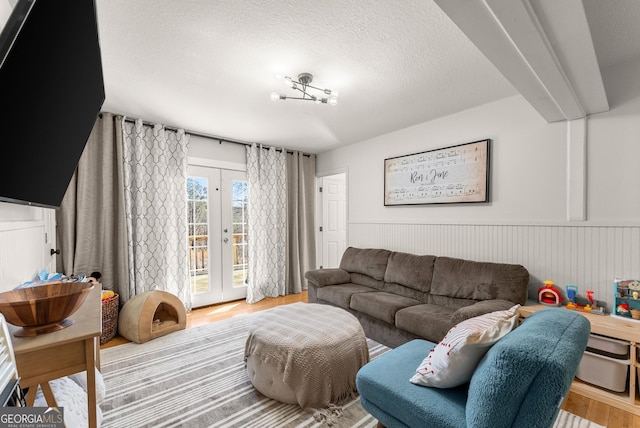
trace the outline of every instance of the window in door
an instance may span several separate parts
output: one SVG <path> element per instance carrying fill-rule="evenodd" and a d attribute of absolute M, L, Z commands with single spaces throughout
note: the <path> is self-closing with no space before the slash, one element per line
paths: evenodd
<path fill-rule="evenodd" d="M 209 245 L 208 222 L 208 182 L 206 178 L 200 177 L 188 177 L 187 185 L 188 203 L 188 235 L 189 258 L 191 293 L 203 292 L 208 290 Z"/>
<path fill-rule="evenodd" d="M 232 196 L 233 246 L 233 287 L 240 287 L 248 285 L 248 254 L 247 250 L 248 238 L 248 226 L 247 203 L 247 184 L 246 180 L 232 180 L 232 187 L 233 191 Z"/>
<path fill-rule="evenodd" d="M 187 184 L 189 225 L 188 243 L 190 256 L 189 261 L 191 279 L 192 305 L 196 307 L 227 301 L 246 298 L 247 272 L 247 221 L 247 189 L 245 172 L 198 166 L 189 166 L 189 175 Z"/>

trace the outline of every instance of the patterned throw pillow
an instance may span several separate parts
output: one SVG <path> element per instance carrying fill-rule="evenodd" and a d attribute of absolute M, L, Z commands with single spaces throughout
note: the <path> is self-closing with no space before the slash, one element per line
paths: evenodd
<path fill-rule="evenodd" d="M 450 388 L 469 382 L 477 365 L 491 346 L 515 328 L 518 318 L 518 309 L 521 305 L 516 305 L 507 310 L 497 311 L 468 319 L 452 327 L 440 343 L 433 348 L 417 369 L 415 374 L 410 380 L 413 384 L 442 388 Z"/>

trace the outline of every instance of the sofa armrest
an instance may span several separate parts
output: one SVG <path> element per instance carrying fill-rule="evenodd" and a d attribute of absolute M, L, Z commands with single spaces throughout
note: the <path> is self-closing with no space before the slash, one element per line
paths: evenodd
<path fill-rule="evenodd" d="M 305 277 L 309 282 L 317 287 L 323 287 L 327 285 L 331 285 L 342 284 L 351 282 L 351 276 L 347 271 L 337 268 L 332 268 L 328 269 L 318 269 L 305 272 Z"/>
<path fill-rule="evenodd" d="M 488 300 L 480 301 L 472 305 L 460 308 L 451 315 L 451 323 L 455 325 L 467 319 L 482 315 L 491 312 L 509 309 L 515 305 L 514 303 L 506 300 L 496 299 Z"/>

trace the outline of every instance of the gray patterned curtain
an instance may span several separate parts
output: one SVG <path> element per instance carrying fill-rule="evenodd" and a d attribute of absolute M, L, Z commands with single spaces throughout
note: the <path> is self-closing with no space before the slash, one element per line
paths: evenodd
<path fill-rule="evenodd" d="M 267 150 L 254 144 L 247 147 L 247 172 L 249 229 L 248 264 L 249 283 L 247 290 L 247 303 L 255 303 L 266 297 L 275 297 L 286 294 L 287 191 L 286 186 L 286 152 L 272 147 Z"/>
<path fill-rule="evenodd" d="M 124 194 L 129 250 L 129 287 L 128 298 L 146 291 L 158 289 L 170 292 L 178 297 L 184 304 L 187 309 L 191 309 L 190 287 L 188 272 L 187 225 L 187 209 L 186 190 L 188 137 L 183 130 L 169 131 L 160 125 L 146 126 L 138 119 L 135 124 L 127 122 L 123 125 L 124 135 L 123 155 L 124 167 Z"/>

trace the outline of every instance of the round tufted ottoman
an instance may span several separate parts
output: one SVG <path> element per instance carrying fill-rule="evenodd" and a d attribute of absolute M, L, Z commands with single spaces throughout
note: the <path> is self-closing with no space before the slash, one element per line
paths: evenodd
<path fill-rule="evenodd" d="M 251 324 L 245 348 L 245 361 L 250 381 L 257 390 L 266 396 L 285 403 L 298 404 L 303 408 L 325 408 L 332 404 L 337 404 L 357 393 L 355 378 L 359 369 L 369 361 L 369 353 L 363 330 L 357 318 L 345 310 L 328 305 L 300 303 L 282 306 L 257 314 Z"/>

